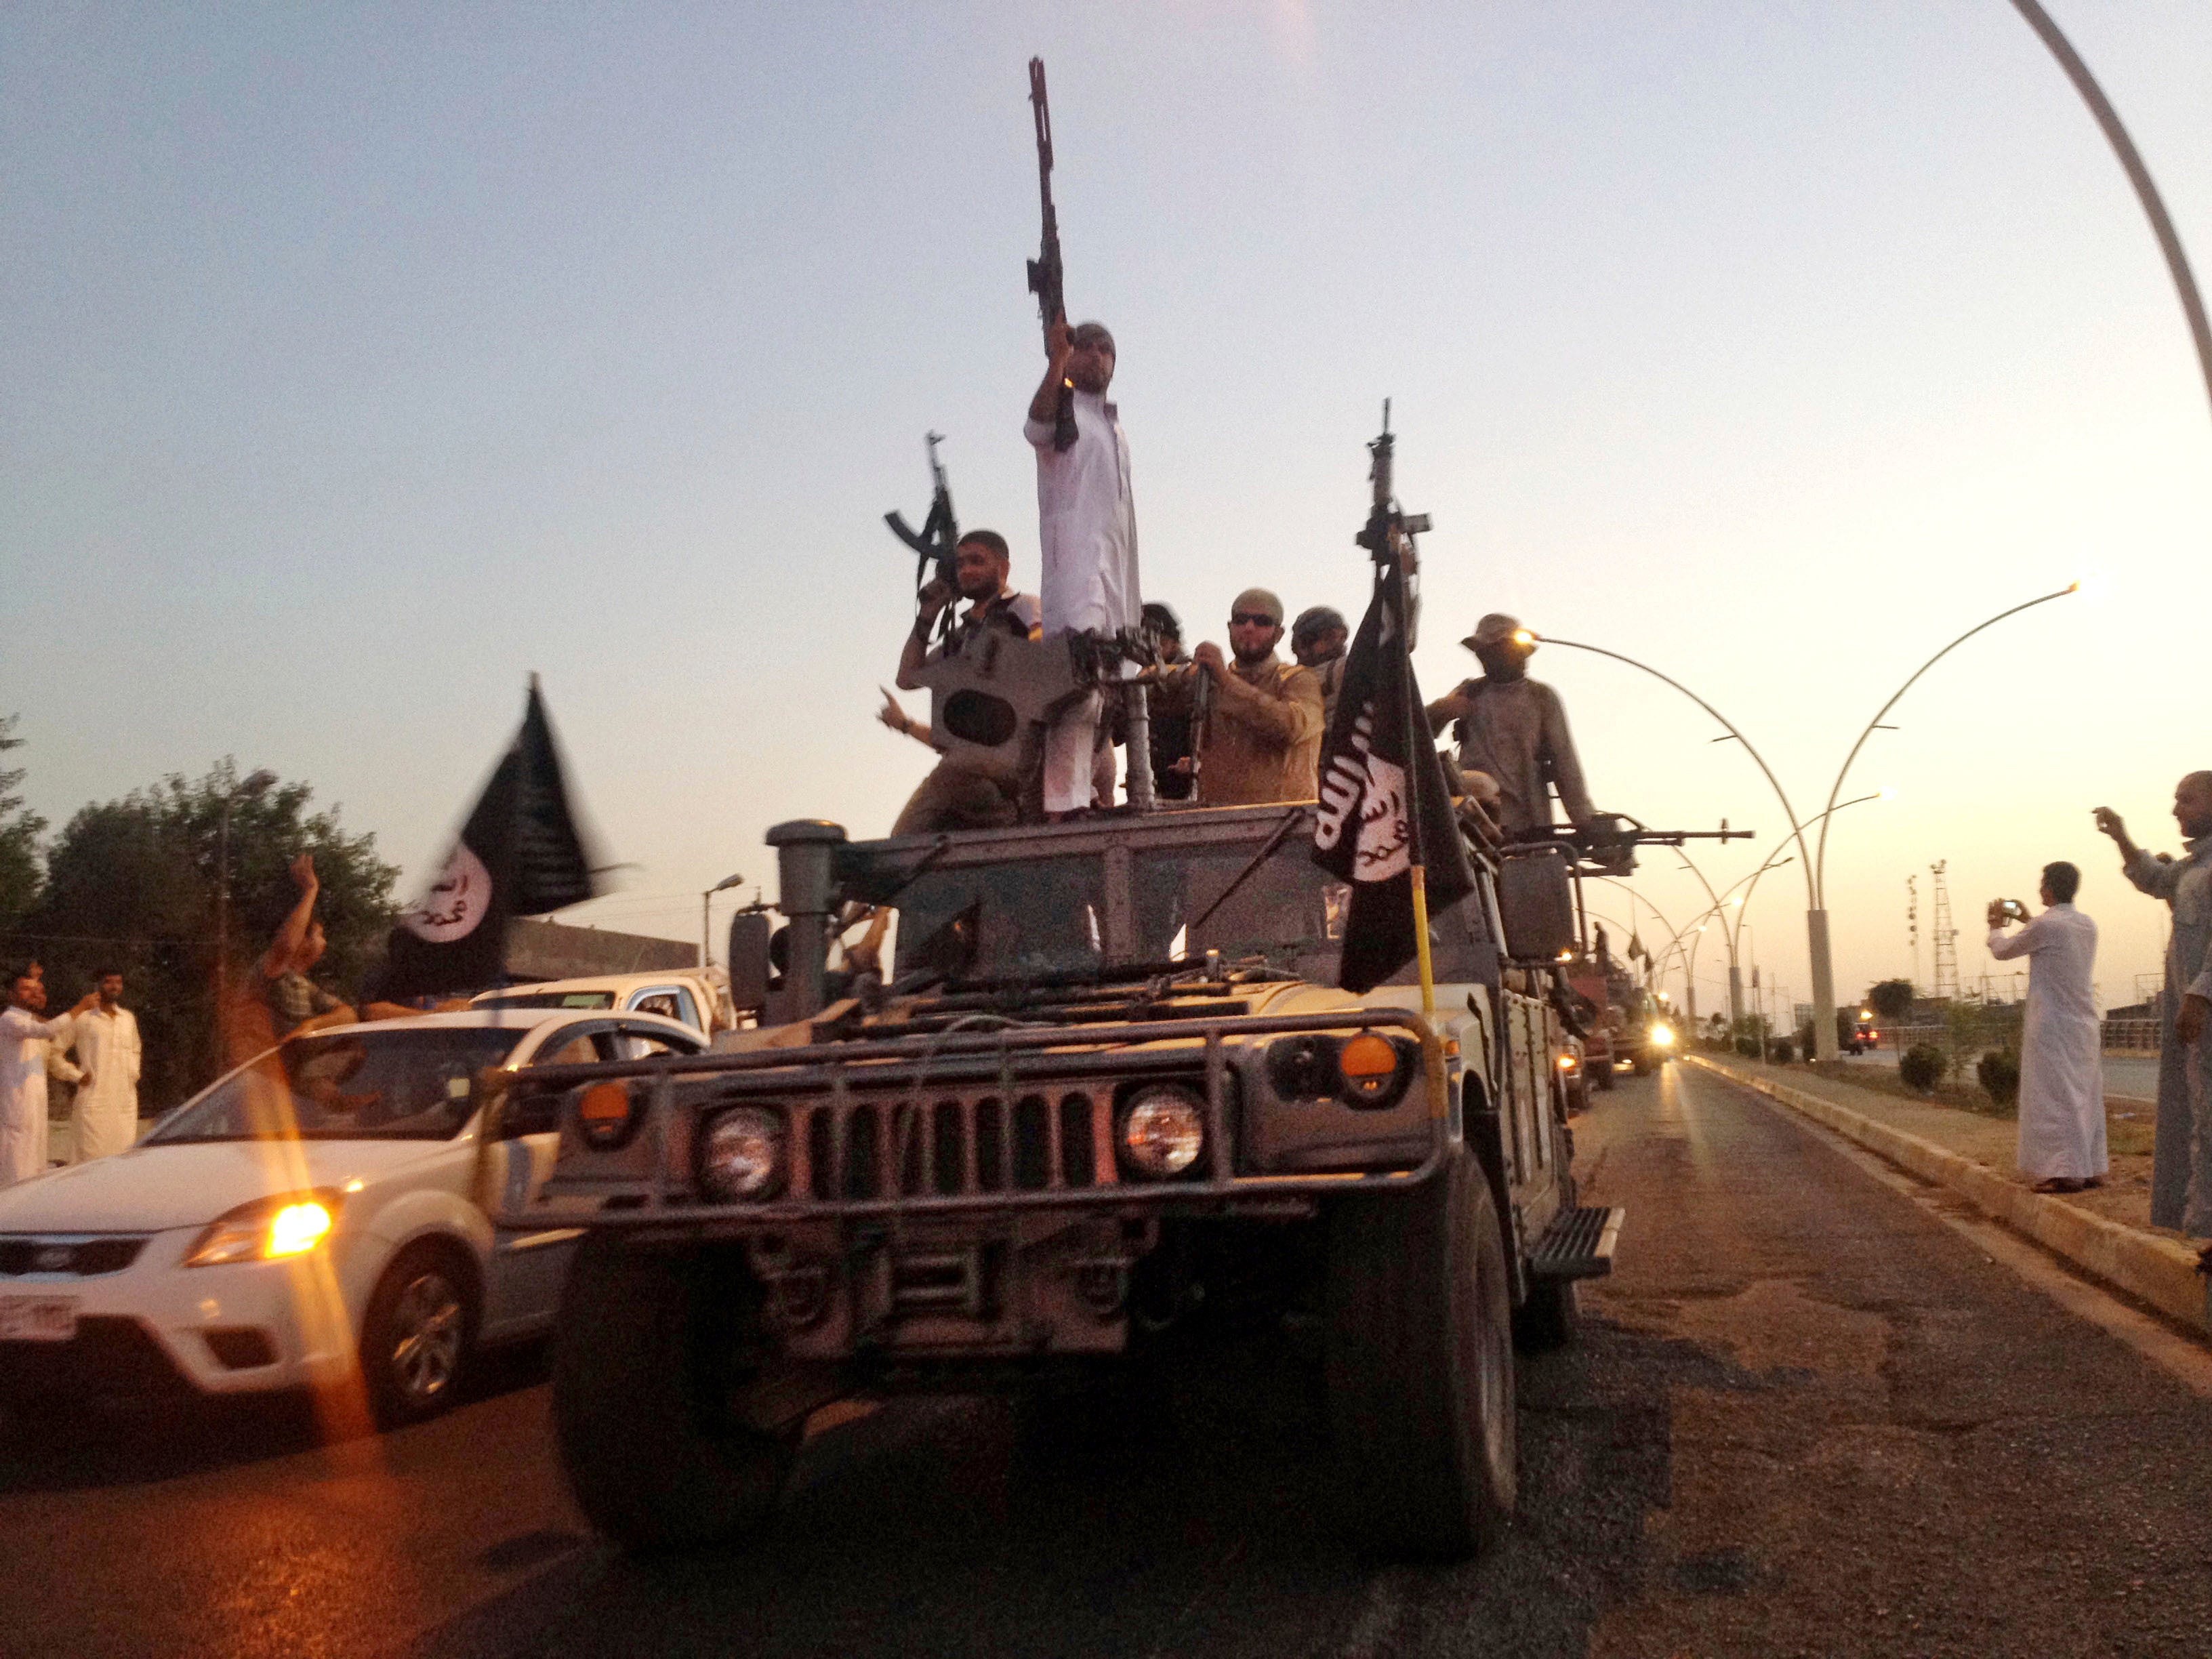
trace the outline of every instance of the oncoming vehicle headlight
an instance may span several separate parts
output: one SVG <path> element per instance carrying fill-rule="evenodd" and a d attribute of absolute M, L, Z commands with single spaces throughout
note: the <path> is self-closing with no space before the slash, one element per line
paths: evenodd
<path fill-rule="evenodd" d="M 1674 1041 L 1674 1033 L 1671 1028 L 1662 1024 L 1654 1025 L 1650 1029 L 1649 1038 L 1653 1046 L 1662 1048 L 1671 1047 Z"/>
<path fill-rule="evenodd" d="M 1157 1179 L 1181 1175 L 1196 1163 L 1206 1140 L 1203 1105 L 1185 1091 L 1171 1086 L 1156 1086 L 1139 1091 L 1131 1099 L 1122 1115 L 1119 1139 L 1123 1159 L 1134 1171 Z"/>
<path fill-rule="evenodd" d="M 758 1107 L 738 1107 L 721 1112 L 709 1121 L 699 1142 L 698 1174 L 702 1185 L 715 1197 L 726 1200 L 751 1200 L 774 1195 L 784 1177 L 786 1130 L 780 1115 Z"/>
<path fill-rule="evenodd" d="M 316 1248 L 332 1230 L 341 1204 L 337 1194 L 319 1190 L 311 1193 L 280 1194 L 240 1206 L 210 1224 L 184 1260 L 189 1267 L 299 1256 Z"/>

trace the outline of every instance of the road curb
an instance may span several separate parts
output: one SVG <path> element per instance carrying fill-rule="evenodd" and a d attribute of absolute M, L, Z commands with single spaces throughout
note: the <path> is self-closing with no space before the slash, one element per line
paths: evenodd
<path fill-rule="evenodd" d="M 2196 1271 L 2197 1253 L 2173 1241 L 2154 1237 L 2069 1205 L 2053 1196 L 2036 1194 L 1985 1165 L 1816 1095 L 1736 1070 L 1703 1054 L 1685 1054 L 1680 1058 L 1778 1102 L 1852 1140 L 1916 1176 L 1957 1193 L 1985 1213 L 2098 1279 L 2125 1291 L 2199 1334 L 2212 1334 L 2212 1283 Z"/>

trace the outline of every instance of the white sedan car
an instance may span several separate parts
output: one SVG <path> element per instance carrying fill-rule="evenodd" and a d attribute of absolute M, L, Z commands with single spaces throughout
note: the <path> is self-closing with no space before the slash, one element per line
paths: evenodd
<path fill-rule="evenodd" d="M 516 1008 L 475 1011 L 352 1025 L 291 1039 L 187 1101 L 132 1150 L 0 1189 L 0 1398 L 82 1397 L 191 1389 L 210 1395 L 362 1382 L 380 1421 L 409 1422 L 442 1410 L 477 1347 L 542 1334 L 553 1320 L 575 1233 L 495 1230 L 486 1211 L 532 1193 L 550 1168 L 558 1138 L 550 1124 L 482 1146 L 471 1085 L 483 1069 L 698 1053 L 701 1036 L 674 1021 L 642 1013 Z"/>

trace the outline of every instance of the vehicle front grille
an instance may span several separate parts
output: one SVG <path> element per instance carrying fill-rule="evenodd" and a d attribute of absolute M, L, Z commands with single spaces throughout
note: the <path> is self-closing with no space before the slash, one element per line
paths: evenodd
<path fill-rule="evenodd" d="M 0 1238 L 0 1275 L 20 1276 L 35 1273 L 68 1273 L 88 1277 L 121 1272 L 135 1261 L 148 1242 L 143 1237 L 66 1238 L 10 1237 Z"/>
<path fill-rule="evenodd" d="M 1015 1094 L 952 1095 L 923 1102 L 861 1098 L 802 1103 L 794 1107 L 793 1191 L 823 1201 L 1073 1190 L 1115 1185 L 1120 1178 L 1114 1155 L 1112 1099 L 1106 1091 L 1053 1087 Z"/>

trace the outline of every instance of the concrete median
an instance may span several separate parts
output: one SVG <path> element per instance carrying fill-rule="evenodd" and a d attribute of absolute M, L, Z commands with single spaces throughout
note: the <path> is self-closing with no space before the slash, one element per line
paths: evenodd
<path fill-rule="evenodd" d="M 2059 1197 L 2037 1194 L 2002 1171 L 1820 1096 L 1742 1070 L 1708 1055 L 1686 1054 L 1684 1060 L 1767 1097 L 1864 1147 L 1921 1179 L 1955 1192 L 1979 1210 L 2106 1284 L 2125 1291 L 2199 1334 L 2212 1334 L 2212 1283 L 2196 1271 L 2197 1252 L 2172 1240 L 2146 1233 L 2070 1205 Z"/>

